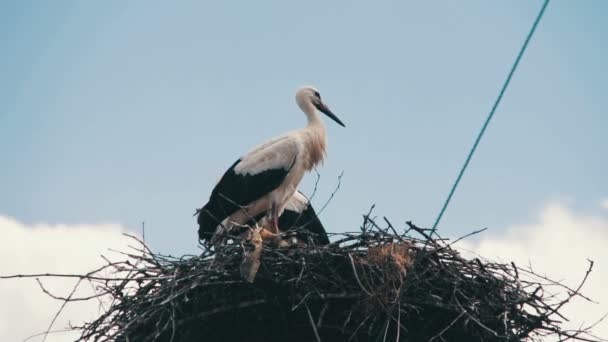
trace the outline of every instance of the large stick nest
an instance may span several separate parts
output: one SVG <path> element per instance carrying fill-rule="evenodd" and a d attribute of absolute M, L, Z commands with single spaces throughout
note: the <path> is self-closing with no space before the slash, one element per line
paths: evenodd
<path fill-rule="evenodd" d="M 329 246 L 300 245 L 284 248 L 264 244 L 260 260 L 261 266 L 252 284 L 244 280 L 239 271 L 243 260 L 243 242 L 235 239 L 223 246 L 207 250 L 199 256 L 175 258 L 154 254 L 142 243 L 138 253 L 128 254 L 130 260 L 106 265 L 117 272 L 118 277 L 97 277 L 93 274 L 86 275 L 96 283 L 101 294 L 111 295 L 112 303 L 108 310 L 96 320 L 84 325 L 81 340 L 94 341 L 291 341 L 460 341 L 537 340 L 550 334 L 561 340 L 593 340 L 585 331 L 565 331 L 559 327 L 563 319 L 559 311 L 581 288 L 573 290 L 514 265 L 464 258 L 445 240 L 428 236 L 426 231 L 411 224 L 403 233 L 398 233 L 387 220 L 387 228 L 379 228 L 367 215 L 360 232 L 343 235 Z M 545 290 L 549 286 L 559 286 L 568 293 L 567 298 L 559 300 Z"/>
<path fill-rule="evenodd" d="M 133 253 L 122 252 L 125 261 L 111 262 L 84 275 L 49 274 L 4 276 L 0 278 L 45 277 L 73 277 L 79 280 L 68 297 L 53 295 L 36 279 L 45 293 L 64 302 L 48 330 L 67 303 L 101 298 L 108 308 L 96 320 L 74 328 L 82 331 L 80 341 L 484 341 L 536 341 L 550 336 L 552 340 L 600 341 L 589 332 L 593 325 L 577 330 L 564 330 L 561 325 L 566 319 L 560 311 L 575 296 L 587 299 L 579 292 L 593 267 L 592 260 L 578 288 L 573 289 L 516 265 L 464 258 L 452 246 L 452 241 L 428 235 L 428 230 L 419 228 L 408 222 L 408 227 L 400 234 L 385 217 L 386 228 L 382 228 L 367 214 L 360 232 L 340 234 L 329 247 L 299 243 L 286 248 L 267 243 L 261 244 L 260 268 L 251 267 L 251 241 L 232 239 L 225 245 L 204 250 L 203 255 L 178 258 L 156 254 L 137 238 Z M 93 283 L 96 294 L 78 298 L 75 291 L 84 280 Z"/>

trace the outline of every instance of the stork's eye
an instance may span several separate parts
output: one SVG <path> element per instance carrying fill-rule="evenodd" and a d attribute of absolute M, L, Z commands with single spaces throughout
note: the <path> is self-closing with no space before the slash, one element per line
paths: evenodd
<path fill-rule="evenodd" d="M 321 97 L 318 91 L 315 91 L 314 94 L 318 99 L 321 99 Z"/>

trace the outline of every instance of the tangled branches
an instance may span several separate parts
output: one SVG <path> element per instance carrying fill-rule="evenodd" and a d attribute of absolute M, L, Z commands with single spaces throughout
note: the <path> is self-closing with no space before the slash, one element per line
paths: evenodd
<path fill-rule="evenodd" d="M 110 302 L 107 310 L 95 320 L 80 327 L 82 341 L 417 341 L 505 341 L 538 340 L 549 335 L 561 340 L 597 341 L 588 328 L 575 331 L 562 330 L 560 323 L 566 319 L 559 311 L 573 297 L 582 296 L 579 292 L 593 266 L 592 261 L 578 289 L 572 289 L 512 264 L 503 264 L 462 257 L 446 239 L 428 237 L 427 231 L 408 222 L 408 227 L 400 234 L 386 218 L 386 227 L 381 227 L 367 214 L 360 232 L 340 234 L 330 246 L 296 245 L 286 249 L 264 244 L 261 259 L 261 267 L 252 284 L 241 278 L 239 268 L 242 261 L 242 244 L 237 239 L 216 249 L 207 249 L 201 255 L 176 258 L 154 254 L 139 239 L 136 253 L 125 253 L 127 261 L 109 262 L 103 268 L 77 277 L 94 282 L 98 296 Z M 548 292 L 554 286 L 567 293 L 566 299 L 559 299 Z M 93 298 L 70 298 L 59 298 L 66 303 Z"/>

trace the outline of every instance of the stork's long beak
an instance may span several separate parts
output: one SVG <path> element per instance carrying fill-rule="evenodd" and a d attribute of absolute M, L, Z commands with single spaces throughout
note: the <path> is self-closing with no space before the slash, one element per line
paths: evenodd
<path fill-rule="evenodd" d="M 317 109 L 325 114 L 337 123 L 343 127 L 345 127 L 344 123 L 323 103 L 319 100 L 318 102 L 314 101 L 314 104 Z"/>

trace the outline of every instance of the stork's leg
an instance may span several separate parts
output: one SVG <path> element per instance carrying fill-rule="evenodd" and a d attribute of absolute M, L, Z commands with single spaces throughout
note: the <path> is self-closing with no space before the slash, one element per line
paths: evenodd
<path fill-rule="evenodd" d="M 272 204 L 271 211 L 271 224 L 274 235 L 279 233 L 278 222 L 278 211 L 276 203 L 273 202 Z"/>

